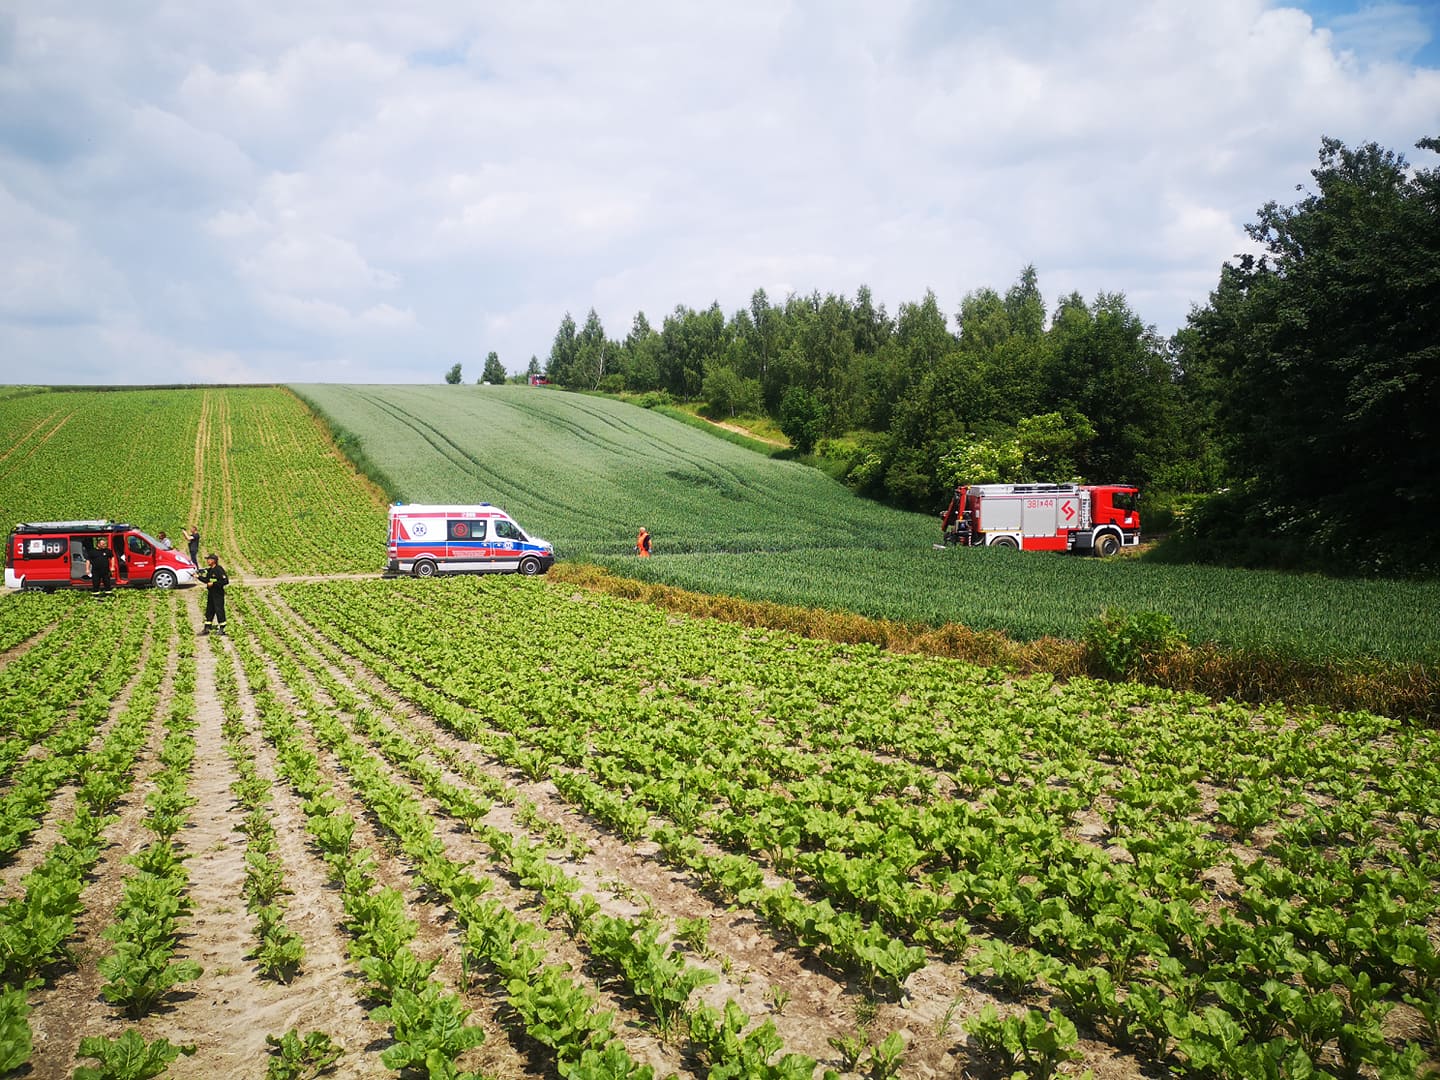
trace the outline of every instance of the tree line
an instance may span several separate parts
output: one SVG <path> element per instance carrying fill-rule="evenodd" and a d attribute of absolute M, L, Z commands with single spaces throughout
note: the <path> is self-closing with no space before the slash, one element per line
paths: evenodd
<path fill-rule="evenodd" d="M 610 339 L 593 308 L 580 326 L 566 313 L 543 369 L 548 381 L 563 387 L 704 402 L 711 417 L 766 416 L 775 419 L 800 454 L 816 452 L 856 491 L 910 508 L 933 512 L 957 483 L 1085 480 L 1137 484 L 1155 502 L 1175 504 L 1185 512 L 1169 557 L 1347 573 L 1436 575 L 1440 566 L 1440 210 L 1440 171 L 1415 167 L 1372 142 L 1355 150 L 1325 138 L 1312 192 L 1290 207 L 1268 202 L 1247 230 L 1260 251 L 1223 264 L 1215 290 L 1169 339 L 1144 322 L 1122 293 L 1068 294 L 1048 308 L 1031 265 L 1006 290 L 975 289 L 948 315 L 931 292 L 891 314 L 861 285 L 853 297 L 817 292 L 774 300 L 759 288 L 739 311 L 678 306 L 655 328 L 641 311 L 622 340 Z M 1440 140 L 1423 139 L 1420 148 L 1440 151 Z"/>

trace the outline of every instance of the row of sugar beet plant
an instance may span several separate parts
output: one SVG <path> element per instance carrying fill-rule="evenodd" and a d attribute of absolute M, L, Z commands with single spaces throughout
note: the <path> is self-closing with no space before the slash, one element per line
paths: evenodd
<path fill-rule="evenodd" d="M 71 1053 L 100 1063 L 78 1068 L 76 1075 L 116 1075 L 122 1061 L 159 1069 L 189 1048 L 173 1046 L 164 1037 L 147 1041 L 138 1026 L 174 988 L 199 976 L 199 966 L 178 955 L 182 926 L 189 909 L 184 853 L 175 841 L 194 802 L 187 789 L 194 748 L 193 650 L 188 634 L 178 634 L 179 649 L 170 649 L 182 616 L 173 598 L 152 594 L 127 604 L 59 606 L 60 617 L 0 673 L 7 751 L 19 740 L 31 743 L 22 763 L 7 753 L 1 811 L 7 843 L 3 858 L 10 863 L 22 845 L 37 843 L 41 821 L 54 821 L 55 837 L 0 903 L 0 1048 L 0 1074 L 29 1064 L 45 1069 L 69 1068 L 53 1056 Z M 136 764 L 156 725 L 163 729 L 158 765 L 146 781 L 145 827 L 154 837 L 128 859 L 121 896 L 100 939 L 81 949 L 75 939 L 80 919 L 99 887 L 94 880 L 98 864 L 122 827 L 119 807 L 137 789 Z M 32 1009 L 54 1012 L 49 999 L 57 986 L 92 961 L 101 980 L 100 995 L 127 1024 L 118 1036 L 88 1035 L 73 1046 L 47 1039 L 48 1060 L 39 1060 L 32 1036 Z M 62 785 L 75 791 L 71 804 L 55 798 Z M 94 1030 L 103 1021 L 98 1017 L 78 1026 Z M 7 623 L 17 606 L 6 604 L 2 621 Z M 47 1028 L 63 1018 L 46 1016 Z"/>
<path fill-rule="evenodd" d="M 1440 908 L 1440 755 L 1435 734 L 1372 717 L 1253 712 L 1135 686 L 998 679 L 980 669 L 702 622 L 680 622 L 636 604 L 487 581 L 441 592 L 400 583 L 285 587 L 285 595 L 314 625 L 340 628 L 341 645 L 445 724 L 530 775 L 542 775 L 597 818 L 613 811 L 626 835 L 658 840 L 662 854 L 767 921 L 781 940 L 895 994 L 925 955 L 961 964 L 978 986 L 1033 1010 L 1009 1035 L 1041 1044 L 1071 1023 L 1144 1061 L 1192 1075 L 1246 1076 L 1303 1073 L 1412 1075 L 1436 1050 L 1440 962 L 1433 933 Z M 973 1025 L 976 1041 L 1001 1040 L 984 1017 Z"/>
<path fill-rule="evenodd" d="M 650 1078 L 654 1067 L 630 1057 L 602 993 L 549 958 L 557 947 L 545 923 L 516 913 L 534 906 L 559 918 L 585 947 L 598 971 L 624 988 L 621 997 L 661 1032 L 675 1033 L 682 1018 L 688 1020 L 692 1051 L 718 1071 L 759 1069 L 777 1077 L 811 1077 L 816 1060 L 785 1053 L 768 1024 L 742 1033 L 749 1019 L 735 1010 L 688 1009 L 691 993 L 716 979 L 714 972 L 687 962 L 653 917 L 604 915 L 593 897 L 556 863 L 553 831 L 497 828 L 483 821 L 494 802 L 503 801 L 523 811 L 524 800 L 514 789 L 442 749 L 428 729 L 344 674 L 345 658 L 316 633 L 297 626 L 261 596 L 241 600 L 253 638 L 235 641 L 266 736 L 279 758 L 279 774 L 303 801 L 309 829 L 345 902 L 352 960 L 363 974 L 372 1019 L 390 1025 L 395 1044 L 380 1056 L 392 1068 L 427 1067 L 433 1075 L 467 1076 L 457 1063 L 486 1039 L 483 1025 L 470 1022 L 469 979 L 484 979 L 499 987 L 530 1040 L 549 1048 L 561 1076 Z M 380 884 L 386 866 L 398 861 L 422 883 L 422 895 L 457 926 L 462 951 L 458 989 L 436 978 L 437 959 L 419 960 L 415 943 L 416 913 L 400 890 Z M 359 823 L 346 807 L 346 792 L 375 817 L 390 853 L 364 846 Z M 495 865 L 506 889 L 519 890 L 509 902 L 490 898 L 498 879 L 470 871 L 469 851 Z M 321 760 L 333 762 L 343 780 L 332 786 L 319 777 Z M 464 840 L 445 839 L 459 826 Z M 517 811 L 516 821 L 534 820 Z"/>

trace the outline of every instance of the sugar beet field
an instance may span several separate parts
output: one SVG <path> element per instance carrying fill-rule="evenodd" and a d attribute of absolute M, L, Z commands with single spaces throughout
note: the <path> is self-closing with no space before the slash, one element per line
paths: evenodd
<path fill-rule="evenodd" d="M 372 573 L 376 495 L 345 468 L 296 399 L 275 390 L 0 397 L 0 503 L 13 520 L 68 498 L 58 517 L 104 513 L 107 477 L 68 471 L 73 442 L 132 418 L 153 425 L 151 475 L 123 495 L 153 531 L 190 513 L 232 565 L 230 636 L 198 637 L 199 591 L 0 596 L 0 1075 L 234 1077 L 668 1077 L 758 1078 L 998 1076 L 1414 1077 L 1435 1068 L 1440 1007 L 1440 755 L 1436 732 L 1372 716 L 1238 706 L 1126 684 L 1066 682 L 691 618 L 541 579 L 382 580 Z"/>

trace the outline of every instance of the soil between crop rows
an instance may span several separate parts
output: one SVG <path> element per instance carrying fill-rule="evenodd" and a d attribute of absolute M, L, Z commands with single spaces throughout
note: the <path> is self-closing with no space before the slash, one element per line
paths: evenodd
<path fill-rule="evenodd" d="M 876 999 L 803 951 L 778 940 L 752 909 L 719 903 L 687 873 L 666 864 L 652 841 L 626 842 L 567 803 L 551 780 L 535 781 L 486 754 L 398 695 L 324 629 L 311 626 L 289 609 L 274 581 L 253 580 L 237 593 L 229 637 L 198 638 L 194 650 L 194 757 L 187 783 L 195 804 L 177 839 L 186 854 L 190 909 L 177 954 L 202 965 L 203 975 L 166 995 L 160 1006 L 136 1022 L 103 1000 L 97 962 L 112 949 L 103 932 L 113 919 L 131 857 L 146 843 L 146 801 L 158 769 L 162 724 L 175 699 L 177 637 L 201 626 L 200 590 L 117 601 L 150 604 L 150 633 L 134 677 L 113 702 L 107 726 L 123 711 L 149 655 L 169 657 L 146 743 L 84 895 L 85 911 L 70 942 L 74 964 L 30 996 L 34 1048 L 28 1076 L 69 1077 L 81 1038 L 137 1028 L 148 1039 L 196 1047 L 169 1068 L 174 1077 L 261 1076 L 267 1059 L 267 1038 L 290 1030 L 327 1033 L 344 1051 L 333 1076 L 391 1076 L 379 1054 L 393 1043 L 389 1026 L 368 1016 L 364 978 L 353 958 L 342 898 L 305 824 L 305 809 L 285 779 L 261 721 L 259 699 L 268 692 L 296 721 L 301 740 L 355 827 L 352 846 L 374 853 L 377 885 L 399 890 L 416 933 L 411 947 L 486 1032 L 485 1042 L 459 1059 L 462 1066 L 494 1078 L 556 1075 L 554 1061 L 524 1030 L 499 981 L 485 971 L 467 970 L 462 931 L 453 912 L 420 880 L 415 863 L 364 798 L 341 755 L 316 727 L 317 711 L 335 717 L 437 826 L 445 857 L 484 880 L 488 896 L 546 931 L 543 962 L 563 968 L 616 1017 L 614 1028 L 633 1060 L 653 1066 L 657 1076 L 705 1074 L 688 1050 L 682 1027 L 662 1032 L 525 883 L 506 871 L 493 846 L 384 755 L 365 725 L 377 721 L 418 748 L 446 785 L 481 795 L 501 791 L 482 820 L 486 827 L 548 848 L 547 860 L 577 881 L 605 916 L 656 918 L 674 931 L 681 919 L 708 925 L 703 949 L 686 948 L 686 959 L 717 974 L 690 999 L 719 1008 L 732 999 L 752 1018 L 772 1020 L 787 1052 L 813 1056 L 823 1067 L 842 1068 L 832 1038 L 861 1038 L 871 1044 L 898 1030 L 906 1040 L 901 1076 L 989 1075 L 988 1064 L 974 1055 L 960 1024 L 990 1003 L 1012 1012 L 1016 1003 L 978 989 L 960 965 L 935 957 L 907 980 L 901 1000 Z M 271 785 L 269 811 L 286 880 L 285 923 L 305 941 L 305 961 L 289 983 L 261 977 L 254 959 L 256 922 L 246 906 L 245 821 L 233 791 L 239 776 L 226 739 L 239 740 L 256 773 Z M 52 845 L 76 801 L 72 784 L 57 791 L 39 831 L 4 871 L 6 897 Z M 1107 1043 L 1082 1038 L 1083 1065 L 1102 1080 L 1143 1076 L 1141 1063 Z M 217 669 L 232 668 L 236 685 L 229 735 Z M 4 665 L 20 660 L 44 635 L 0 657 Z M 176 631 L 168 613 L 178 603 L 183 613 Z"/>

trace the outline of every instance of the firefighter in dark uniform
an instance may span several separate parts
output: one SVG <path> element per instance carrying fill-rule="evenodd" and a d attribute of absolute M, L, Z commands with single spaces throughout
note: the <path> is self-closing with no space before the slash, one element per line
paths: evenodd
<path fill-rule="evenodd" d="M 200 633 L 209 634 L 212 618 L 217 624 L 219 633 L 224 635 L 226 623 L 224 590 L 228 584 L 228 575 L 220 565 L 216 554 L 212 553 L 205 557 L 206 567 L 198 572 L 197 579 L 206 584 L 207 594 L 204 627 Z"/>
<path fill-rule="evenodd" d="M 108 546 L 104 540 L 97 540 L 85 549 L 90 571 L 92 584 L 92 592 L 97 595 L 104 595 L 113 589 L 113 581 L 111 573 L 111 553 Z"/>

